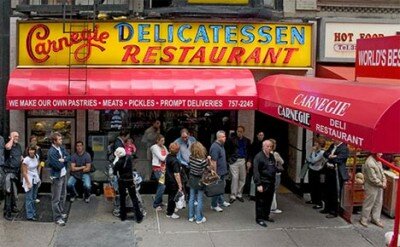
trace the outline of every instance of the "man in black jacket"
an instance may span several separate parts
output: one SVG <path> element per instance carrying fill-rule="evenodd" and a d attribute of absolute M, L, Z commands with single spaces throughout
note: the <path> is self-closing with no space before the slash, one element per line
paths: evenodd
<path fill-rule="evenodd" d="M 274 222 L 274 220 L 269 217 L 272 201 L 275 190 L 275 178 L 277 170 L 275 163 L 276 163 L 274 156 L 271 154 L 273 143 L 266 139 L 263 143 L 262 151 L 257 154 L 254 159 L 253 165 L 254 181 L 256 185 L 256 221 L 260 226 L 267 227 L 265 221 Z"/>
<path fill-rule="evenodd" d="M 339 205 L 343 183 L 349 179 L 348 173 L 346 168 L 346 164 L 349 154 L 349 150 L 346 144 L 340 141 L 335 140 L 333 144 L 325 151 L 323 156 L 328 160 L 325 167 L 325 194 L 326 200 L 324 209 L 319 212 L 323 213 L 327 213 L 326 218 L 334 218 L 338 216 Z"/>

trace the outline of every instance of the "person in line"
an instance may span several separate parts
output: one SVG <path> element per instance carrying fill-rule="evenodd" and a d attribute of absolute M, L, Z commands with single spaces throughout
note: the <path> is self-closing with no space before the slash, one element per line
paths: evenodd
<path fill-rule="evenodd" d="M 273 143 L 269 140 L 265 140 L 263 143 L 262 151 L 258 153 L 255 157 L 253 161 L 253 167 L 254 181 L 257 187 L 256 194 L 256 201 L 255 205 L 256 217 L 256 223 L 263 227 L 268 227 L 265 221 L 274 222 L 274 220 L 269 216 L 274 193 L 275 191 L 275 182 L 277 169 L 276 165 L 276 161 L 274 157 L 271 153 L 273 147 Z"/>
<path fill-rule="evenodd" d="M 211 169 L 219 175 L 220 179 L 224 181 L 225 177 L 228 172 L 227 167 L 226 154 L 225 150 L 224 145 L 226 141 L 226 136 L 225 131 L 221 130 L 216 133 L 217 140 L 211 145 L 209 153 L 211 157 L 211 163 L 210 161 Z M 224 201 L 224 194 L 218 196 L 212 197 L 211 202 L 211 209 L 217 212 L 222 212 L 223 210 L 221 206 L 225 207 L 229 207 L 231 203 Z"/>
<path fill-rule="evenodd" d="M 70 160 L 70 156 L 62 145 L 62 136 L 59 132 L 54 132 L 51 137 L 52 145 L 48 152 L 48 164 L 51 170 L 50 173 L 50 177 L 52 182 L 51 187 L 52 199 L 51 203 L 52 205 L 53 219 L 57 225 L 61 226 L 65 226 L 65 219 L 68 217 L 64 210 L 67 191 L 67 183 L 66 178 L 68 163 Z"/>
<path fill-rule="evenodd" d="M 29 139 L 29 143 L 25 151 L 24 156 L 24 157 L 29 156 L 28 151 L 31 146 L 37 147 L 36 148 L 36 154 L 38 157 L 39 161 L 38 172 L 40 178 L 41 176 L 41 171 L 45 164 L 44 162 L 45 160 L 41 147 L 36 144 L 38 143 L 37 136 L 35 135 L 31 135 Z M 36 203 L 40 203 L 40 200 L 37 198 L 38 194 L 38 188 L 34 194 L 33 193 L 33 198 L 35 202 Z M 40 184 L 39 185 L 40 187 Z"/>
<path fill-rule="evenodd" d="M 246 164 L 251 163 L 249 160 L 251 145 L 251 140 L 244 136 L 245 128 L 242 126 L 238 126 L 235 135 L 228 139 L 227 144 L 227 148 L 229 168 L 231 173 L 232 178 L 231 185 L 231 192 L 229 204 L 236 201 L 236 199 L 241 202 L 244 202 L 243 195 L 242 196 L 244 186 L 246 181 Z"/>
<path fill-rule="evenodd" d="M 323 156 L 324 152 L 325 140 L 321 138 L 314 141 L 314 144 L 312 148 L 312 152 L 305 158 L 308 163 L 309 170 L 308 172 L 309 178 L 309 182 L 311 189 L 311 201 L 305 202 L 308 204 L 314 204 L 313 209 L 322 209 L 322 188 L 323 184 L 321 182 L 321 172 L 324 166 L 325 160 Z"/>
<path fill-rule="evenodd" d="M 164 145 L 165 140 L 164 136 L 159 134 L 156 138 L 156 143 L 150 147 L 150 148 L 152 155 L 152 169 L 154 173 L 154 175 L 158 183 L 157 189 L 155 197 L 153 204 L 153 208 L 157 210 L 162 210 L 163 203 L 162 202 L 163 196 L 165 189 L 165 160 L 168 154 L 168 150 L 167 149 Z"/>
<path fill-rule="evenodd" d="M 17 207 L 18 192 L 17 189 L 18 174 L 20 169 L 23 158 L 21 145 L 19 143 L 19 133 L 15 131 L 10 133 L 9 140 L 5 145 L 5 163 L 3 168 L 5 176 L 5 193 L 4 216 L 5 220 L 12 220 L 12 216 L 11 213 L 18 213 L 19 211 Z"/>
<path fill-rule="evenodd" d="M 253 170 L 252 163 L 254 159 L 255 156 L 261 151 L 262 151 L 262 144 L 265 139 L 265 136 L 263 131 L 258 131 L 257 134 L 256 138 L 251 145 L 251 149 L 250 156 L 248 160 L 249 162 L 246 163 L 247 173 L 248 173 L 247 178 L 251 181 L 245 183 L 250 183 L 249 200 L 255 200 L 256 187 L 254 182 L 253 175 Z"/>
<path fill-rule="evenodd" d="M 35 204 L 35 196 L 37 193 L 38 188 L 41 182 L 39 174 L 40 169 L 39 160 L 39 155 L 37 155 L 37 146 L 33 145 L 27 148 L 28 156 L 25 157 L 22 163 L 22 173 L 23 181 L 22 186 L 26 193 L 25 197 L 25 201 L 26 219 L 30 221 L 37 221 L 37 216 Z"/>
<path fill-rule="evenodd" d="M 271 153 L 274 157 L 276 162 L 277 169 L 275 183 L 275 192 L 273 196 L 273 199 L 271 207 L 271 213 L 279 214 L 282 213 L 282 210 L 278 209 L 276 197 L 276 193 L 280 185 L 281 181 L 281 174 L 284 170 L 283 166 L 284 162 L 283 158 L 281 157 L 279 153 L 275 151 L 276 149 L 276 140 L 274 139 L 269 139 L 273 144 Z"/>
<path fill-rule="evenodd" d="M 113 162 L 114 166 L 113 173 L 118 179 L 118 184 L 120 196 L 120 214 L 119 214 L 121 221 L 125 221 L 127 219 L 126 200 L 126 190 L 128 190 L 128 193 L 132 201 L 132 205 L 134 210 L 136 222 L 141 223 L 144 217 L 139 207 L 138 200 L 135 187 L 133 175 L 133 171 L 132 166 L 133 166 L 131 157 L 126 155 L 125 149 L 122 147 L 118 147 L 114 153 L 115 158 Z"/>
<path fill-rule="evenodd" d="M 344 182 L 348 180 L 349 178 L 346 166 L 347 159 L 349 155 L 349 150 L 346 144 L 336 139 L 332 145 L 325 151 L 323 155 L 327 160 L 325 168 L 325 191 L 326 199 L 325 208 L 319 212 L 326 214 L 327 219 L 334 218 L 338 216 L 339 205 L 343 186 Z"/>
<path fill-rule="evenodd" d="M 92 161 L 89 153 L 85 151 L 84 145 L 82 141 L 77 141 L 75 145 L 76 152 L 71 157 L 71 165 L 70 176 L 68 180 L 67 186 L 70 197 L 70 201 L 73 202 L 78 195 L 75 186 L 77 181 L 83 182 L 84 194 L 84 200 L 86 203 L 90 203 L 91 187 L 91 177 L 90 172 L 92 164 Z"/>
<path fill-rule="evenodd" d="M 181 217 L 174 212 L 176 207 L 175 198 L 179 191 L 183 196 L 183 188 L 181 176 L 181 164 L 177 157 L 180 148 L 178 143 L 174 142 L 170 144 L 169 149 L 170 153 L 166 156 L 166 171 L 165 180 L 166 188 L 168 192 L 168 203 L 166 215 L 168 218 L 177 219 Z"/>
<path fill-rule="evenodd" d="M 211 157 L 209 155 L 207 158 L 207 152 L 204 146 L 200 142 L 196 142 L 190 147 L 191 154 L 189 163 L 190 163 L 189 185 L 190 189 L 189 208 L 189 221 L 191 222 L 196 221 L 197 225 L 206 222 L 206 219 L 203 214 L 203 202 L 204 188 L 201 183 L 201 180 L 206 168 L 210 161 Z M 197 205 L 195 205 L 195 201 L 197 201 Z"/>
<path fill-rule="evenodd" d="M 127 139 L 128 139 L 130 134 L 129 131 L 125 130 L 121 130 L 118 137 L 115 140 L 112 145 L 110 152 L 109 161 L 112 162 L 113 162 L 115 158 L 114 153 L 116 149 L 120 147 L 124 148 L 125 147 L 124 144 Z"/>
<path fill-rule="evenodd" d="M 382 157 L 382 153 L 375 153 L 370 155 L 367 159 L 365 163 L 362 167 L 362 172 L 364 176 L 365 182 L 364 181 L 365 198 L 363 202 L 360 224 L 365 227 L 369 226 L 367 222 L 371 215 L 371 223 L 383 228 L 384 226 L 380 219 L 382 207 L 383 197 L 383 191 L 387 185 L 387 181 L 382 167 L 382 163 L 377 159 Z"/>

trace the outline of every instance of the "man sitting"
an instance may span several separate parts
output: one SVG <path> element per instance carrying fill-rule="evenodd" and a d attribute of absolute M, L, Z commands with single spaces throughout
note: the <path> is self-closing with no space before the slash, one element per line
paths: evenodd
<path fill-rule="evenodd" d="M 84 193 L 84 199 L 87 204 L 90 200 L 91 184 L 90 169 L 91 171 L 91 158 L 89 153 L 85 151 L 83 141 L 76 141 L 76 153 L 73 154 L 71 158 L 71 168 L 70 175 L 67 186 L 68 187 L 68 191 L 70 195 L 70 201 L 73 202 L 77 194 L 75 187 L 77 180 L 83 181 Z"/>

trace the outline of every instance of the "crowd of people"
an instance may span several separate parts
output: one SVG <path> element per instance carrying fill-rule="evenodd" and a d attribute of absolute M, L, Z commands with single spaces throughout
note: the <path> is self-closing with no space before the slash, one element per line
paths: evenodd
<path fill-rule="evenodd" d="M 211 197 L 211 207 L 212 211 L 221 212 L 236 201 L 244 202 L 243 191 L 246 183 L 251 184 L 249 195 L 255 202 L 255 222 L 265 228 L 268 222 L 275 222 L 270 213 L 282 213 L 277 204 L 276 195 L 284 168 L 284 160 L 276 150 L 277 142 L 273 139 L 266 139 L 263 132 L 258 132 L 253 143 L 245 134 L 245 127 L 238 126 L 235 133 L 227 137 L 227 133 L 223 130 L 217 131 L 215 140 L 208 149 L 185 128 L 181 129 L 178 136 L 166 148 L 165 138 L 160 132 L 160 121 L 155 121 L 153 125 L 145 131 L 142 141 L 147 143 L 148 156 L 151 161 L 153 177 L 158 183 L 152 207 L 158 211 L 162 211 L 166 205 L 166 217 L 173 219 L 180 218 L 176 202 L 181 198 L 186 198 L 188 203 L 187 219 L 198 224 L 206 222 L 204 207 L 205 185 L 202 181 L 205 173 L 215 172 L 223 183 L 229 176 L 231 181 L 229 199 L 225 200 L 224 194 Z M 92 157 L 85 149 L 84 143 L 80 141 L 75 142 L 75 153 L 70 155 L 63 146 L 61 133 L 55 132 L 50 136 L 51 144 L 45 161 L 35 136 L 30 137 L 28 146 L 24 153 L 19 141 L 19 133 L 13 131 L 6 142 L 0 135 L 0 182 L 5 194 L 4 219 L 12 220 L 12 214 L 18 212 L 16 201 L 19 182 L 21 173 L 22 186 L 26 194 L 25 199 L 26 220 L 37 221 L 36 203 L 40 202 L 37 198 L 38 189 L 41 183 L 41 170 L 46 162 L 50 170 L 52 200 L 51 205 L 54 223 L 64 227 L 66 218 L 65 203 L 68 194 L 71 202 L 77 197 L 76 184 L 81 180 L 83 187 L 83 198 L 86 203 L 90 203 L 91 187 Z M 346 163 L 349 153 L 347 145 L 336 140 L 325 151 L 325 138 L 316 138 L 312 150 L 306 157 L 311 191 L 311 200 L 305 203 L 312 204 L 329 218 L 337 217 L 340 209 L 340 197 L 344 182 L 349 179 Z M 112 164 L 111 174 L 116 180 L 115 186 L 119 196 L 116 204 L 117 215 L 123 221 L 127 219 L 126 198 L 128 193 L 133 205 L 136 222 L 141 223 L 145 215 L 140 206 L 141 200 L 134 181 L 133 171 L 136 146 L 128 131 L 122 130 L 110 147 L 110 154 L 108 158 Z M 382 227 L 380 216 L 382 204 L 382 190 L 387 186 L 381 163 L 376 159 L 382 154 L 371 154 L 363 168 L 366 196 L 360 221 L 363 226 L 367 226 L 367 222 L 370 216 L 372 223 Z M 167 205 L 163 203 L 163 196 L 166 191 L 168 195 Z"/>

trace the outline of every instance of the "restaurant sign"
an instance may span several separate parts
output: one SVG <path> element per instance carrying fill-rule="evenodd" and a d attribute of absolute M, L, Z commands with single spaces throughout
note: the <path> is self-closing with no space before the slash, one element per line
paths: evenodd
<path fill-rule="evenodd" d="M 312 63 L 312 24 L 289 24 L 281 23 L 277 24 L 263 23 L 220 23 L 216 22 L 200 23 L 149 22 L 99 22 L 86 24 L 76 23 L 71 27 L 67 24 L 63 29 L 63 23 L 25 22 L 19 22 L 18 65 L 24 67 L 45 66 L 43 67 L 75 65 L 108 66 L 167 66 L 171 67 L 184 66 L 207 67 L 226 66 L 263 68 L 267 67 L 282 68 L 310 68 Z M 73 30 L 66 33 L 62 30 Z"/>

